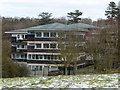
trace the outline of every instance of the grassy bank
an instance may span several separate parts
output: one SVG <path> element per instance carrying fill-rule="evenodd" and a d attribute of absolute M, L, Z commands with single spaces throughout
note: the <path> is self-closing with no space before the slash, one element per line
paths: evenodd
<path fill-rule="evenodd" d="M 36 77 L 26 77 L 18 78 L 20 77 L 16 78 L 6 78 L 2 79 L 2 84 L 3 88 L 118 88 L 118 74 L 95 74 L 91 75 L 68 75 L 70 76 L 66 75 L 67 76 L 62 75 L 56 76 Z"/>

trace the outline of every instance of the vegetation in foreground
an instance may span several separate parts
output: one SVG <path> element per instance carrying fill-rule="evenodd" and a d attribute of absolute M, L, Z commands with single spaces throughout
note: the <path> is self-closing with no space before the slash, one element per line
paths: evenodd
<path fill-rule="evenodd" d="M 86 75 L 75 75 L 65 76 L 67 75 L 63 76 L 63 75 L 56 76 L 36 77 L 26 77 L 18 78 L 20 77 L 14 78 L 6 78 L 2 79 L 2 85 L 0 85 L 0 86 L 4 86 L 0 88 L 118 88 L 118 75 L 117 73 L 115 74 L 100 74 L 88 75 L 90 74 Z"/>

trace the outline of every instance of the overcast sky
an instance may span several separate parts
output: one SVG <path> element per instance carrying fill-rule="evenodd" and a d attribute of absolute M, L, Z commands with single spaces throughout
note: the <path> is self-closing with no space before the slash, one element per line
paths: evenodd
<path fill-rule="evenodd" d="M 120 1 L 120 0 L 5 0 L 0 0 L 0 16 L 15 17 L 36 17 L 34 18 L 38 17 L 38 14 L 42 12 L 47 12 L 52 13 L 53 17 L 57 18 L 65 16 L 67 16 L 67 13 L 72 11 L 79 10 L 84 14 L 80 17 L 83 18 L 91 18 L 92 20 L 96 20 L 102 18 L 106 18 L 104 14 L 105 14 L 105 11 L 108 6 L 108 4 L 112 1 L 114 1 L 117 5 L 118 3 L 118 1 Z"/>

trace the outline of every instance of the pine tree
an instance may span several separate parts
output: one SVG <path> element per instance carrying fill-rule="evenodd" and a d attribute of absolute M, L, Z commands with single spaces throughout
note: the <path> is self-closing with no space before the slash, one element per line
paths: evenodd
<path fill-rule="evenodd" d="M 69 15 L 67 16 L 69 19 L 69 23 L 77 23 L 82 19 L 80 17 L 82 14 L 83 13 L 78 10 L 75 10 L 75 12 L 66 13 Z"/>
<path fill-rule="evenodd" d="M 41 24 L 42 25 L 51 23 L 53 19 L 50 17 L 52 17 L 52 13 L 47 12 L 43 12 L 39 14 L 38 17 L 40 17 L 39 24 Z"/>
<path fill-rule="evenodd" d="M 108 6 L 106 11 L 105 12 L 105 17 L 106 15 L 108 19 L 112 19 L 113 20 L 114 18 L 115 20 L 118 14 L 118 9 L 116 4 L 114 3 L 116 2 L 110 2 L 109 6 Z"/>

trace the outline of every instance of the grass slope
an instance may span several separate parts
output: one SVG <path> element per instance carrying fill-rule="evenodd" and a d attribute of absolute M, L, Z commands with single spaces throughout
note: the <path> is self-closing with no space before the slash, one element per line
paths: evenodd
<path fill-rule="evenodd" d="M 18 78 L 20 77 L 16 78 L 6 78 L 2 79 L 2 87 L 0 88 L 118 88 L 118 74 L 95 74 L 93 75 L 78 75 L 62 76 L 64 75 L 56 76 L 51 76 L 41 77 L 43 76 L 39 77 L 26 77 Z"/>

